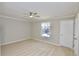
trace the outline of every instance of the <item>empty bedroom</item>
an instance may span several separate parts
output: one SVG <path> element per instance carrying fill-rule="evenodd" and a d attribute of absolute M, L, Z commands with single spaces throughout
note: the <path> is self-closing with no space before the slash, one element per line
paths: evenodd
<path fill-rule="evenodd" d="M 0 2 L 0 55 L 3 56 L 79 56 L 79 2 Z"/>

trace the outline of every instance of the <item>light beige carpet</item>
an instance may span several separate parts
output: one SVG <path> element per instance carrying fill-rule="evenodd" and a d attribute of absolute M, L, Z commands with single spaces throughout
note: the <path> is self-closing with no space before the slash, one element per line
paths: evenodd
<path fill-rule="evenodd" d="M 2 46 L 1 50 L 2 48 L 2 56 L 73 56 L 74 54 L 73 50 L 72 50 L 68 48 L 60 47 L 53 45 L 42 42 L 34 40 L 27 40 L 23 41 L 16 43 Z"/>

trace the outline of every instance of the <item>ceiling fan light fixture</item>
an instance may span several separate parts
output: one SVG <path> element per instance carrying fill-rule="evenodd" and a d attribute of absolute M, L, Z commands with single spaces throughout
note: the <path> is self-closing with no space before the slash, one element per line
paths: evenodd
<path fill-rule="evenodd" d="M 40 17 L 37 12 L 27 12 L 26 16 L 27 14 L 27 17 L 33 18 L 38 17 Z"/>
<path fill-rule="evenodd" d="M 28 16 L 32 18 L 34 16 Z"/>

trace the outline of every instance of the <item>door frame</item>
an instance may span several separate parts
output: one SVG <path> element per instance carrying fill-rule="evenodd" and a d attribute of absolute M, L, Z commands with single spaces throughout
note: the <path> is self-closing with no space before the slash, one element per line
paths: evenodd
<path fill-rule="evenodd" d="M 75 23 L 73 18 L 68 18 L 70 19 L 59 20 L 61 21 L 68 20 L 72 20 L 73 22 L 73 31 L 72 36 L 73 34 L 72 39 L 72 48 L 70 49 L 74 49 L 74 25 L 75 27 L 74 23 Z M 61 43 L 60 46 L 62 46 Z"/>

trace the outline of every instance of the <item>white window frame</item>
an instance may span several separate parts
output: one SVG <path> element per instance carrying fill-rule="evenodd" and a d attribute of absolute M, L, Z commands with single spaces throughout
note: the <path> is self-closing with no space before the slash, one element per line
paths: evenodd
<path fill-rule="evenodd" d="M 41 23 L 41 35 L 42 37 L 47 37 L 48 38 L 50 37 L 51 32 L 50 33 L 51 29 L 50 28 L 51 28 L 51 23 L 50 22 L 43 22 Z M 47 27 L 47 26 L 49 26 L 49 33 L 47 34 L 45 32 L 43 32 L 43 26 L 45 28 L 45 26 Z M 47 24 L 45 25 L 45 24 Z M 44 31 L 45 31 L 45 30 Z"/>

